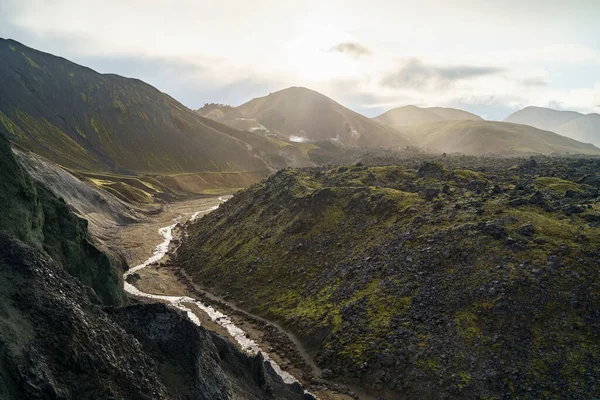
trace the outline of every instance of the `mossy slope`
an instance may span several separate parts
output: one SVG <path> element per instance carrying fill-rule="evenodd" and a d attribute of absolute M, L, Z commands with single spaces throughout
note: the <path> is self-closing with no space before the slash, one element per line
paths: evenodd
<path fill-rule="evenodd" d="M 80 171 L 109 171 L 136 175 L 143 173 L 165 173 L 241 171 L 268 171 L 288 165 L 309 165 L 298 150 L 299 163 L 288 164 L 284 154 L 266 140 L 250 132 L 239 138 L 239 132 L 218 123 L 201 117 L 159 90 L 139 80 L 108 74 L 101 74 L 58 57 L 29 48 L 15 41 L 0 39 L 0 125 L 6 130 L 11 141 L 61 165 Z"/>
<path fill-rule="evenodd" d="M 542 158 L 537 160 L 440 157 L 424 164 L 421 159 L 406 159 L 397 165 L 378 167 L 356 166 L 282 171 L 242 192 L 191 227 L 191 233 L 178 252 L 177 260 L 197 282 L 229 296 L 253 311 L 279 321 L 298 334 L 315 354 L 320 365 L 338 378 L 352 381 L 389 398 L 584 398 L 600 396 L 598 355 L 600 351 L 600 281 L 598 270 L 600 255 L 599 160 Z"/>

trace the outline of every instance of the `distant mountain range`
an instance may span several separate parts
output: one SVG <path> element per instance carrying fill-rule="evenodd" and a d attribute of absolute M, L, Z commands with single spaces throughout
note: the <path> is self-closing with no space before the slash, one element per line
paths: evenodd
<path fill-rule="evenodd" d="M 410 106 L 396 108 L 370 120 L 348 109 L 324 95 L 305 88 L 292 87 L 250 101 L 238 107 L 215 104 L 208 104 L 196 111 L 201 115 L 237 128 L 290 140 L 318 142 L 324 140 L 332 140 L 349 147 L 373 147 L 398 148 L 408 145 L 421 148 L 425 151 L 472 154 L 526 155 L 531 154 L 600 154 L 600 149 L 595 147 L 546 130 L 524 125 L 487 121 L 476 115 L 459 109 L 437 107 L 425 108 Z"/>
<path fill-rule="evenodd" d="M 437 107 L 425 108 L 409 105 L 392 109 L 377 117 L 373 118 L 376 121 L 386 125 L 395 126 L 414 125 L 453 120 L 483 120 L 482 118 L 474 114 L 458 109 Z"/>
<path fill-rule="evenodd" d="M 567 137 L 548 131 L 538 129 L 530 126 L 505 122 L 464 120 L 460 121 L 444 121 L 412 127 L 413 138 L 424 149 L 431 152 L 462 153 L 474 155 L 495 154 L 508 156 L 513 155 L 554 154 L 577 154 L 600 155 L 600 149 L 590 144 L 583 143 Z"/>
<path fill-rule="evenodd" d="M 296 141 L 310 141 L 333 140 L 340 142 L 346 146 L 398 148 L 411 144 L 401 132 L 372 120 L 345 107 L 331 99 L 315 91 L 301 87 L 291 87 L 262 97 L 256 98 L 236 108 L 221 108 L 217 110 L 211 110 L 203 115 L 234 126 L 254 130 L 262 129 L 278 136 Z"/>
<path fill-rule="evenodd" d="M 38 154 L 69 169 L 86 173 L 111 173 L 123 175 L 179 175 L 193 173 L 253 172 L 257 179 L 280 168 L 306 166 L 327 162 L 331 155 L 347 148 L 382 148 L 396 150 L 411 146 L 431 151 L 473 154 L 496 153 L 506 155 L 565 153 L 600 154 L 600 149 L 553 133 L 549 130 L 589 143 L 598 135 L 599 114 L 587 115 L 529 107 L 506 120 L 539 126 L 542 130 L 528 126 L 485 121 L 475 115 L 462 110 L 441 107 L 423 108 L 412 106 L 395 108 L 372 120 L 315 91 L 300 87 L 292 87 L 257 98 L 237 107 L 209 103 L 197 111 L 192 111 L 166 94 L 141 81 L 110 74 L 102 74 L 64 59 L 32 49 L 12 40 L 0 39 L 0 125 L 15 145 Z"/>
<path fill-rule="evenodd" d="M 506 122 L 512 122 L 529 125 L 542 129 L 549 130 L 585 143 L 591 143 L 600 147 L 600 114 L 594 113 L 588 115 L 572 111 L 562 111 L 546 108 L 530 106 L 514 113 L 505 119 Z"/>
<path fill-rule="evenodd" d="M 127 173 L 154 173 L 173 174 L 202 171 L 213 172 L 242 171 L 271 171 L 287 166 L 286 159 L 293 159 L 296 166 L 309 165 L 300 151 L 289 146 L 283 152 L 282 147 L 259 135 L 235 130 L 201 117 L 166 94 L 141 81 L 110 74 L 102 74 L 55 56 L 29 48 L 15 41 L 0 39 L 0 125 L 4 125 L 12 142 L 73 170 Z"/>

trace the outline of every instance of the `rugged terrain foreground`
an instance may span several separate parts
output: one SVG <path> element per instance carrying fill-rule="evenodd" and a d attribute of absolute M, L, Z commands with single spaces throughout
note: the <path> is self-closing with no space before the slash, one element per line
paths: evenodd
<path fill-rule="evenodd" d="M 463 157 L 423 157 L 396 161 L 396 165 L 378 166 L 355 165 L 282 171 L 234 196 L 231 200 L 190 227 L 190 235 L 180 248 L 175 261 L 200 285 L 292 330 L 315 356 L 325 376 L 356 383 L 386 398 L 589 398 L 599 396 L 600 307 L 600 229 L 600 160 L 559 158 L 511 159 Z"/>
<path fill-rule="evenodd" d="M 42 184 L 33 180 L 14 157 L 4 136 L 0 135 L 0 202 L 3 208 L 0 214 L 0 348 L 0 399 L 207 399 L 307 399 L 299 385 L 287 385 L 264 361 L 261 355 L 247 356 L 222 337 L 195 325 L 180 312 L 160 304 L 127 306 L 120 277 L 122 263 L 98 249 L 87 230 L 87 221 L 77 217 L 63 200 L 56 197 Z"/>

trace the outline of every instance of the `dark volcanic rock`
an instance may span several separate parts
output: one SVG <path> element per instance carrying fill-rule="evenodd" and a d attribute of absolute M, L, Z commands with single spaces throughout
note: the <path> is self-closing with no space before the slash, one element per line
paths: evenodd
<path fill-rule="evenodd" d="M 480 223 L 478 227 L 482 233 L 491 236 L 495 239 L 499 239 L 506 238 L 508 234 L 501 220 L 496 220 L 492 221 L 489 221 L 485 223 Z"/>
<path fill-rule="evenodd" d="M 77 217 L 63 200 L 56 197 L 43 185 L 35 182 L 17 162 L 0 126 L 0 203 L 2 207 L 0 214 L 0 229 L 12 233 L 19 239 L 39 250 L 43 250 L 65 267 L 70 274 L 76 277 L 91 288 L 91 297 L 98 298 L 105 304 L 120 304 L 125 297 L 119 277 L 119 262 L 101 251 L 94 245 L 87 231 L 87 221 Z"/>
<path fill-rule="evenodd" d="M 236 398 L 259 399 L 304 399 L 303 390 L 284 384 L 281 379 L 264 360 L 261 354 L 252 357 L 242 353 L 230 342 L 217 334 L 198 327 L 175 311 L 162 304 L 138 305 L 107 310 L 111 317 L 129 333 L 139 340 L 147 354 L 156 360 L 160 360 L 159 374 L 164 382 L 168 382 L 167 391 L 171 398 L 216 400 Z"/>
<path fill-rule="evenodd" d="M 196 326 L 179 312 L 162 304 L 129 306 L 124 308 L 109 308 L 105 311 L 90 302 L 85 287 L 47 256 L 0 231 L 0 346 L 3 350 L 0 360 L 0 399 L 112 399 L 224 399 L 307 399 L 298 385 L 286 385 L 264 361 L 261 356 L 252 357 L 245 355 L 225 339 Z"/>
<path fill-rule="evenodd" d="M 227 291 L 230 298 L 257 313 L 279 321 L 301 339 L 307 348 L 316 353 L 316 360 L 326 376 L 342 381 L 360 382 L 361 388 L 388 399 L 547 398 L 550 392 L 558 397 L 579 399 L 599 397 L 600 307 L 598 264 L 600 257 L 600 232 L 597 228 L 598 188 L 578 182 L 600 169 L 600 159 L 539 157 L 531 160 L 426 156 L 395 160 L 395 165 L 328 167 L 280 172 L 240 193 L 191 227 L 175 258 L 193 280 L 217 291 Z M 567 189 L 576 191 L 576 197 L 563 197 Z M 327 201 L 314 201 L 327 192 Z"/>
<path fill-rule="evenodd" d="M 143 351 L 138 341 L 128 335 L 113 322 L 98 308 L 91 304 L 84 288 L 59 265 L 48 257 L 16 240 L 6 233 L 0 233 L 0 297 L 3 311 L 0 321 L 0 337 L 4 351 L 0 366 L 3 373 L 0 397 L 5 399 L 32 398 L 98 399 L 104 398 L 154 399 L 164 396 L 165 388 L 157 377 L 156 365 Z"/>

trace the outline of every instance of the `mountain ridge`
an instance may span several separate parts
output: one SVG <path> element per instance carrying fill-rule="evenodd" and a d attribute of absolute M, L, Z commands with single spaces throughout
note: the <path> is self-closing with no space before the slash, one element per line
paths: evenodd
<path fill-rule="evenodd" d="M 100 74 L 87 67 L 76 64 L 62 58 L 30 48 L 15 41 L 2 39 L 0 43 L 0 56 L 5 60 L 0 67 L 0 124 L 6 128 L 12 142 L 73 170 L 127 173 L 165 173 L 273 170 L 273 158 L 277 158 L 275 169 L 288 166 L 279 155 L 278 149 L 259 137 L 253 139 L 255 146 L 250 146 L 242 138 L 231 135 L 230 128 L 201 117 L 166 94 L 138 79 L 128 78 L 113 74 Z M 268 147 L 256 148 L 258 142 Z"/>
<path fill-rule="evenodd" d="M 508 116 L 504 121 L 520 123 L 561 134 L 582 142 L 590 143 L 600 147 L 600 114 L 596 113 L 584 114 L 574 111 L 562 110 L 533 106 L 528 106 Z"/>
<path fill-rule="evenodd" d="M 229 115 L 229 123 L 237 124 L 244 119 L 239 118 L 240 113 L 245 120 L 255 121 L 245 124 L 251 129 L 262 129 L 288 140 L 309 141 L 335 140 L 349 147 L 361 146 L 366 147 L 391 147 L 400 148 L 411 144 L 400 131 L 392 129 L 351 110 L 332 99 L 314 90 L 303 87 L 293 86 L 269 94 L 265 96 L 255 98 L 235 108 L 222 110 Z"/>
<path fill-rule="evenodd" d="M 507 122 L 462 120 L 464 121 L 444 121 L 404 128 L 407 130 L 411 129 L 416 142 L 425 149 L 436 152 L 461 153 L 474 155 L 495 154 L 507 156 L 542 154 L 575 154 L 600 155 L 600 149 L 591 144 L 583 143 L 551 131 L 546 131 L 526 125 Z"/>
<path fill-rule="evenodd" d="M 428 107 L 424 108 L 412 105 L 394 108 L 372 119 L 386 125 L 393 126 L 413 125 L 437 122 L 448 120 L 482 120 L 482 118 L 476 115 L 460 109 L 439 107 Z"/>
<path fill-rule="evenodd" d="M 400 158 L 397 163 L 377 167 L 364 164 L 283 170 L 235 195 L 228 202 L 189 227 L 189 235 L 176 253 L 175 261 L 198 284 L 211 293 L 225 293 L 236 305 L 269 319 L 279 321 L 314 352 L 319 368 L 338 381 L 358 383 L 375 398 L 406 399 L 472 398 L 512 398 L 537 399 L 555 392 L 575 398 L 597 397 L 600 387 L 590 378 L 600 372 L 594 356 L 600 348 L 597 332 L 600 326 L 597 265 L 600 215 L 594 199 L 598 197 L 599 159 L 543 157 L 514 158 L 420 155 Z"/>

